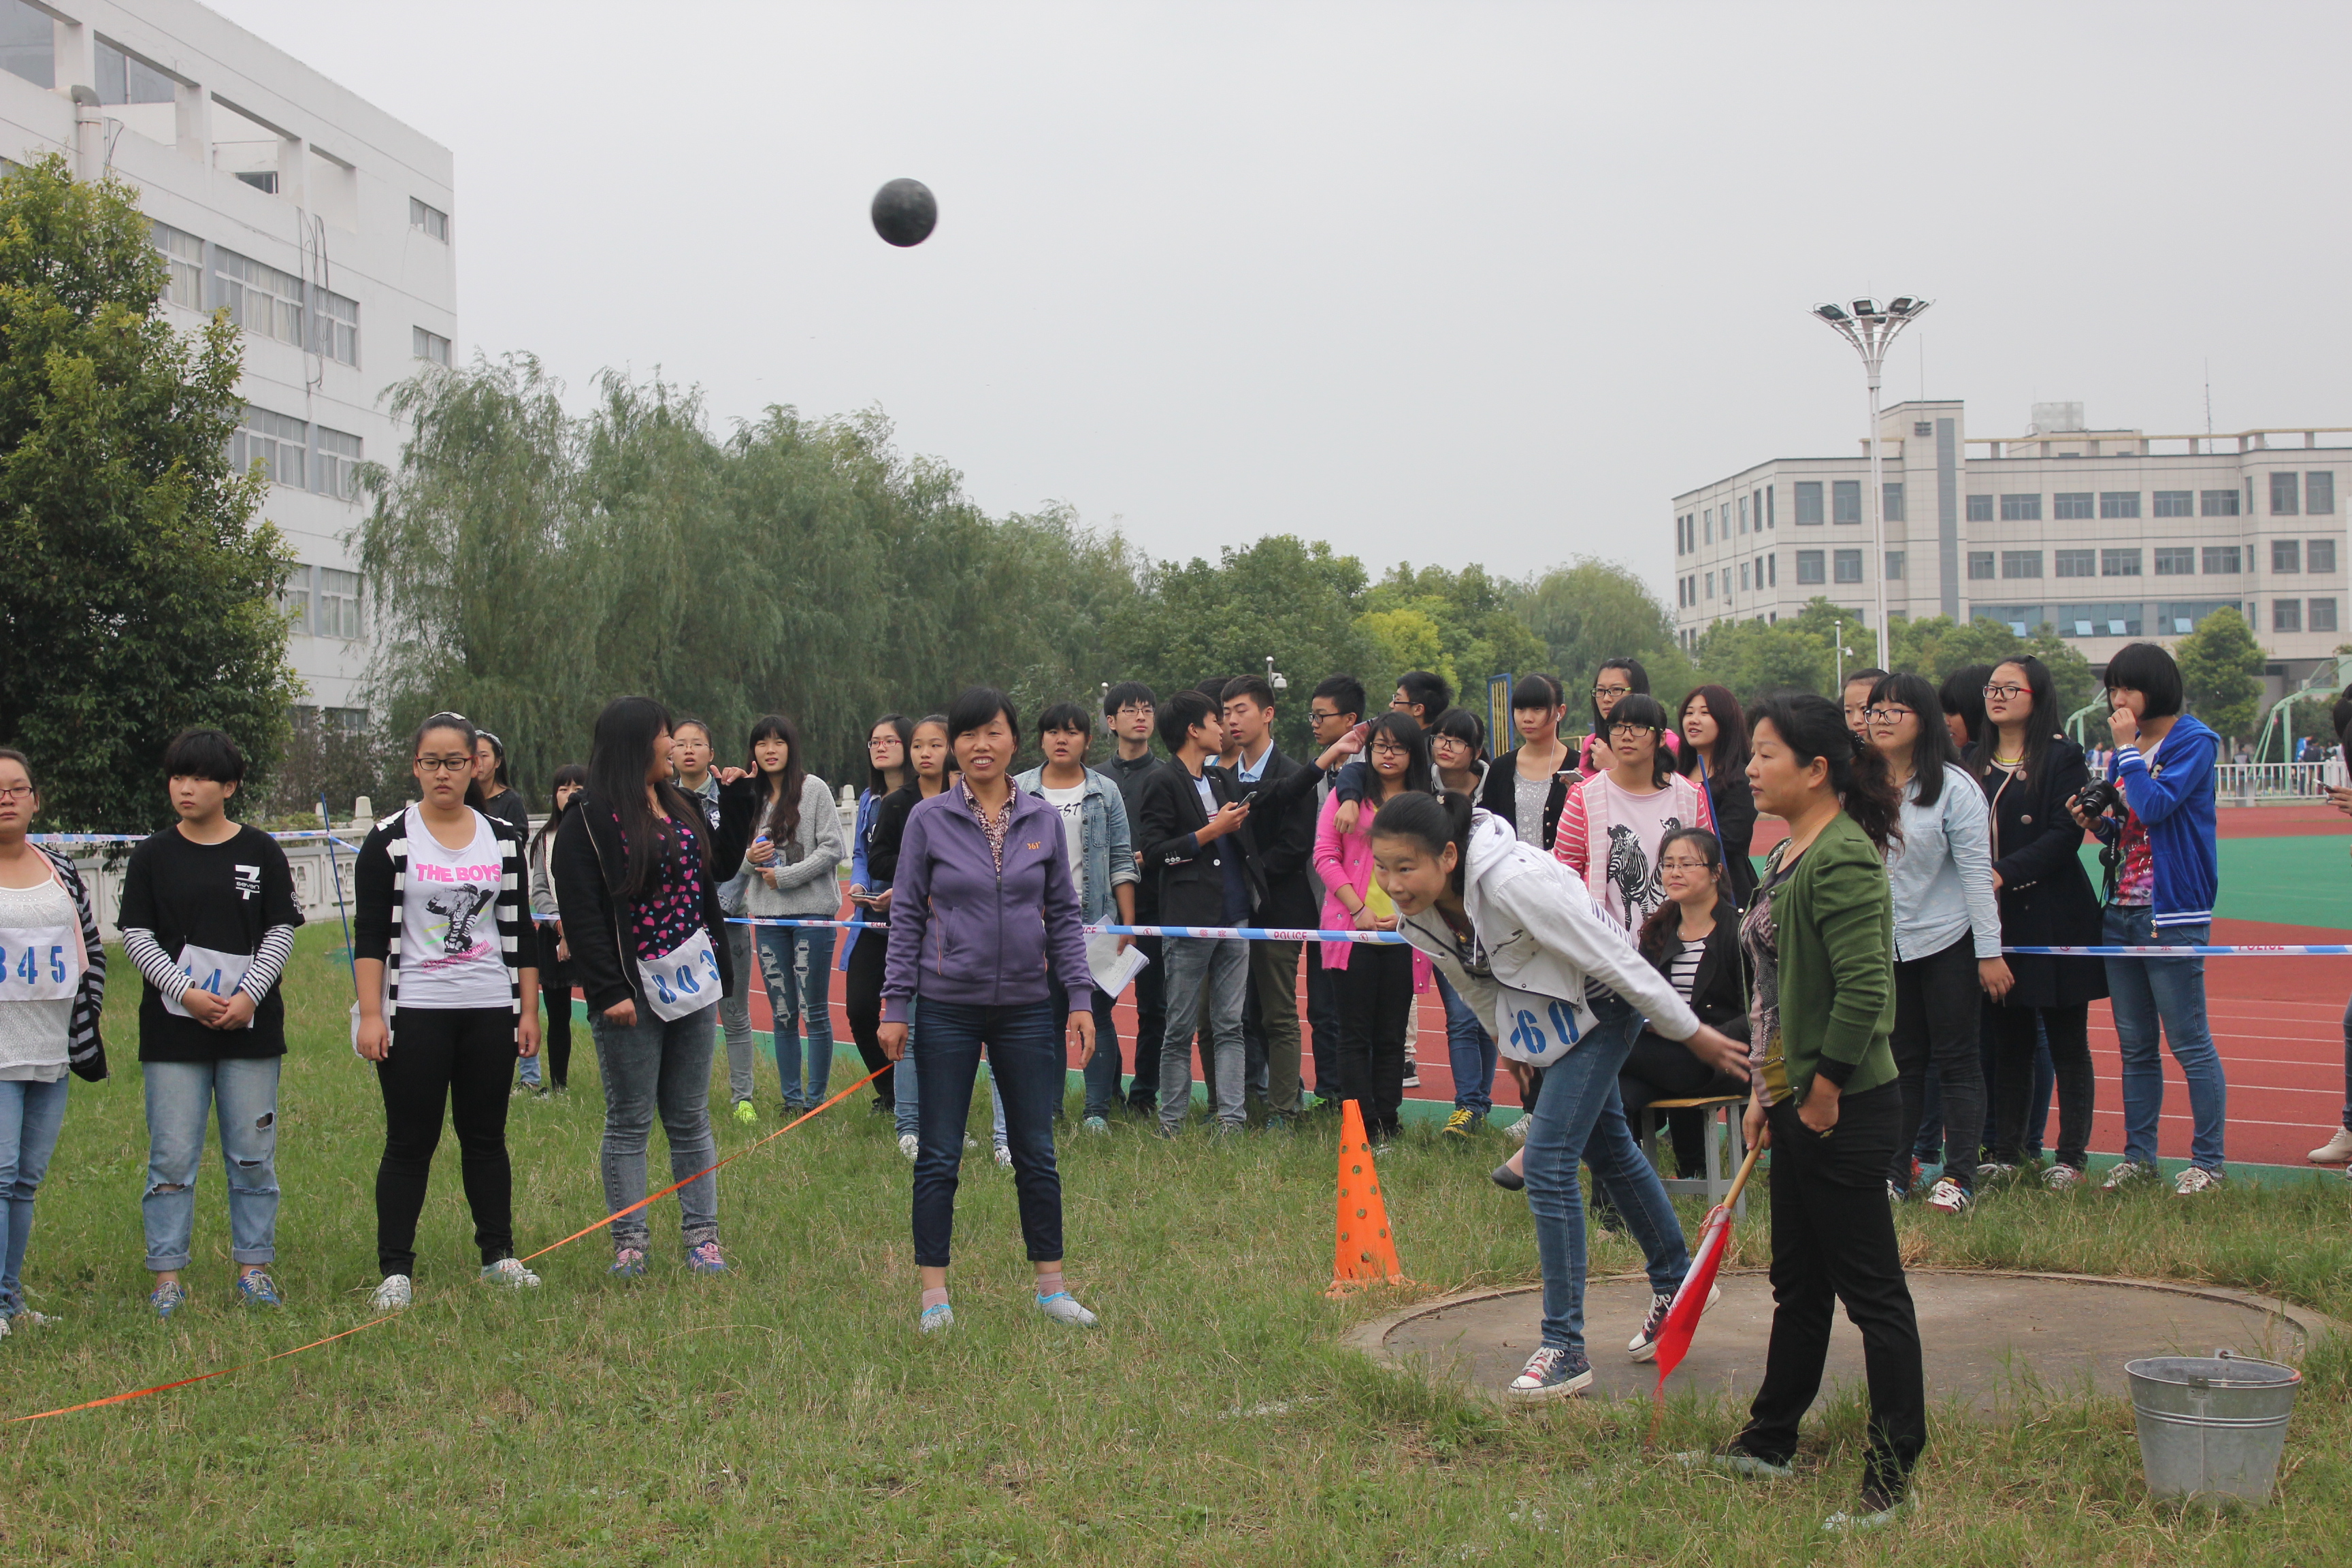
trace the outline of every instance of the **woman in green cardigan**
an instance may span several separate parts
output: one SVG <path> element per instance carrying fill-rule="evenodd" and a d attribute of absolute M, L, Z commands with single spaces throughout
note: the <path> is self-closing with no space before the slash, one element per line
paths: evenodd
<path fill-rule="evenodd" d="M 1773 853 L 1741 932 L 1752 973 L 1750 1143 L 1774 1149 L 1769 1191 L 1775 1312 L 1764 1374 L 1747 1426 L 1718 1459 L 1751 1475 L 1788 1475 L 1801 1417 L 1819 1392 L 1837 1302 L 1863 1334 L 1871 1411 L 1860 1509 L 1832 1519 L 1835 1528 L 1881 1523 L 1901 1503 L 1927 1436 L 1921 1344 L 1884 1182 L 1900 1132 L 1900 1084 L 1888 1041 L 1895 1016 L 1891 898 L 1883 853 L 1899 831 L 1899 804 L 1883 756 L 1846 730 L 1839 707 L 1815 695 L 1768 698 L 1754 712 L 1748 774 L 1760 811 L 1785 819 L 1790 837 Z"/>

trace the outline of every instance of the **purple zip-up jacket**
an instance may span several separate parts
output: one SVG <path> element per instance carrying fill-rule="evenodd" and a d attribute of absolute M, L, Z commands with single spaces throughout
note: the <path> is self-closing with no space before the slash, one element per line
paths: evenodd
<path fill-rule="evenodd" d="M 913 996 L 953 1004 L 998 1006 L 1031 1005 L 1049 1000 L 1048 952 L 1074 1011 L 1092 1011 L 1093 987 L 1060 813 L 1042 799 L 1013 788 L 1001 876 L 994 866 L 987 840 L 960 786 L 916 804 L 908 816 L 888 917 L 888 948 L 882 992 L 884 1021 L 904 1023 Z"/>

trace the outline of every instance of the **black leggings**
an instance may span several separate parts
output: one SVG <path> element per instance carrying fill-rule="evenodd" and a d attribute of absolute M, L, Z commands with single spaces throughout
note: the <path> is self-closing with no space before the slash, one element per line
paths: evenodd
<path fill-rule="evenodd" d="M 1654 1100 L 1719 1096 L 1742 1092 L 1741 1081 L 1719 1072 L 1682 1044 L 1670 1041 L 1645 1027 L 1637 1037 L 1617 1081 L 1628 1125 L 1639 1128 L 1639 1113 Z M 1694 1109 L 1668 1110 L 1666 1117 L 1679 1174 L 1688 1178 L 1703 1170 L 1711 1114 Z"/>
<path fill-rule="evenodd" d="M 1993 1005 L 1988 999 L 1982 1010 L 1994 1057 L 1995 1163 L 2021 1165 L 2026 1163 L 2025 1134 L 2030 1116 L 2036 1049 L 2035 1014 L 2039 1012 L 2051 1053 L 2060 1109 L 2055 1156 L 2058 1162 L 2085 1170 L 2095 1101 L 2095 1075 L 2087 1037 L 2088 1003 L 2036 1008 Z"/>
<path fill-rule="evenodd" d="M 887 1109 L 895 1106 L 895 1068 L 878 1045 L 882 989 L 887 950 L 887 932 L 870 930 L 859 932 L 845 971 L 845 1003 L 850 1029 L 863 1062 L 869 1070 L 882 1069 L 873 1082 L 878 1103 Z"/>
<path fill-rule="evenodd" d="M 1911 1184 L 1914 1148 L 1924 1112 L 1927 1075 L 1931 1067 L 1939 1074 L 1946 1141 L 1941 1164 L 1943 1176 L 1973 1193 L 1983 1116 L 1984 1088 L 1980 1058 L 1982 993 L 1971 935 L 1965 933 L 1940 952 L 1894 964 L 1897 1012 L 1891 1039 L 1901 1087 L 1902 1113 L 1890 1181 L 1907 1190 Z"/>
<path fill-rule="evenodd" d="M 1341 1098 L 1358 1100 L 1369 1133 L 1395 1132 L 1401 1128 L 1400 1110 L 1406 1058 L 1405 1034 L 1413 1016 L 1413 963 L 1412 948 L 1400 944 L 1359 943 L 1348 955 L 1348 966 L 1337 973 L 1341 1031 L 1338 1062 Z"/>
<path fill-rule="evenodd" d="M 545 1081 L 550 1089 L 567 1088 L 572 1040 L 572 980 L 569 961 L 559 961 L 556 956 L 559 941 L 556 926 L 551 923 L 537 926 L 541 994 L 546 1006 L 546 1023 L 542 1037 L 542 1053 Z"/>
<path fill-rule="evenodd" d="M 460 1144 L 462 1178 L 483 1265 L 512 1256 L 511 1169 L 504 1137 L 510 1084 L 518 1055 L 515 1017 L 509 1006 L 457 1009 L 399 1008 L 393 1016 L 392 1049 L 376 1067 L 386 1113 L 385 1144 L 376 1180 L 379 1263 L 383 1275 L 414 1275 L 415 1227 L 425 1198 L 431 1162 L 440 1139 L 446 1104 Z"/>

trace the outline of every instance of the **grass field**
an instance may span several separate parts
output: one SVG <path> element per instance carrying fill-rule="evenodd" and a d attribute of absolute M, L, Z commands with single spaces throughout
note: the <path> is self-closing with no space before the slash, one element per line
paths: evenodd
<path fill-rule="evenodd" d="M 1818 1521 L 1852 1499 L 1861 1412 L 1848 1401 L 1809 1437 L 1801 1479 L 1767 1491 L 1682 1471 L 1663 1456 L 1727 1436 L 1737 1412 L 1685 1400 L 1651 1451 L 1647 1406 L 1579 1405 L 1522 1414 L 1371 1366 L 1336 1340 L 1399 1295 L 1328 1302 L 1333 1137 L 1163 1146 L 1132 1131 L 1064 1148 L 1071 1281 L 1103 1325 L 1073 1332 L 1028 1307 L 1009 1173 L 967 1163 L 952 1335 L 916 1336 L 906 1163 L 863 1095 L 730 1167 L 720 1178 L 722 1233 L 737 1272 L 715 1282 L 685 1274 L 670 1203 L 656 1208 L 656 1268 L 639 1282 L 609 1281 L 601 1235 L 543 1259 L 536 1293 L 480 1289 L 448 1141 L 425 1220 L 416 1306 L 391 1324 L 265 1368 L 111 1408 L 0 1429 L 0 1562 L 208 1564 L 489 1563 L 1347 1564 L 1454 1563 L 2333 1563 L 2352 1533 L 2352 1358 L 2334 1342 L 2312 1356 L 2277 1507 L 2220 1518 L 2146 1500 L 2127 1405 L 2060 1399 L 1990 1428 L 1937 1417 L 1913 1519 L 1866 1542 L 1822 1541 Z M 226 1220 L 216 1160 L 201 1177 L 194 1304 L 165 1326 L 147 1316 L 138 1202 L 145 1154 L 129 983 L 116 989 L 112 1081 L 77 1086 L 25 1275 L 35 1306 L 65 1321 L 0 1342 L 0 1416 L 39 1410 L 253 1359 L 361 1322 L 374 1258 L 372 1184 L 382 1124 L 372 1076 L 347 1049 L 348 976 L 313 928 L 290 973 L 295 1039 L 282 1093 L 280 1314 L 251 1315 L 228 1305 Z M 2352 1194 L 2315 1182 L 2201 1199 L 2006 1196 L 1961 1222 L 1904 1221 L 1916 1259 L 2217 1280 L 2352 1317 Z M 1415 1296 L 1537 1278 L 1525 1206 L 1483 1180 L 1503 1142 L 1451 1150 L 1417 1131 L 1383 1164 L 1388 1200 Z M 519 1227 L 526 1252 L 598 1216 L 599 1094 L 590 1056 L 567 1099 L 513 1105 Z M 1638 1260 L 1622 1241 L 1598 1249 L 1596 1270 L 1630 1269 Z M 1740 1261 L 1764 1260 L 1761 1211 L 1743 1231 Z M 740 1148 L 772 1121 L 720 1128 L 721 1149 Z"/>

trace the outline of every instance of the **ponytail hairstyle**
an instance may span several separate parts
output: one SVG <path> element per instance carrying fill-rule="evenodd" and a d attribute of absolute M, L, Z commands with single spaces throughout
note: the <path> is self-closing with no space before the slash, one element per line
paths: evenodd
<path fill-rule="evenodd" d="M 601 808 L 614 813 L 624 835 L 626 857 L 616 895 L 633 907 L 644 898 L 673 833 L 690 834 L 706 874 L 709 871 L 710 847 L 702 802 L 690 800 L 667 778 L 649 784 L 656 738 L 671 730 L 671 715 L 665 705 L 649 697 L 627 696 L 608 702 L 593 722 L 588 784 Z M 670 820 L 667 828 L 651 808 L 649 791 L 659 798 Z"/>
<path fill-rule="evenodd" d="M 1456 851 L 1456 864 L 1451 875 L 1451 887 L 1458 898 L 1466 887 L 1468 844 L 1475 802 L 1469 795 L 1456 791 L 1431 792 L 1410 788 L 1381 806 L 1370 825 L 1370 837 L 1402 838 L 1414 843 L 1434 860 L 1450 843 Z"/>
<path fill-rule="evenodd" d="M 1719 903 L 1724 896 L 1724 865 L 1721 843 L 1714 833 L 1699 827 L 1682 827 L 1665 834 L 1658 847 L 1657 859 L 1661 864 L 1668 851 L 1678 843 L 1688 843 L 1699 855 L 1712 874 Z M 1636 946 L 1643 955 L 1654 963 L 1664 955 L 1667 943 L 1679 925 L 1682 907 L 1673 899 L 1666 899 L 1646 917 L 1636 933 Z"/>
<path fill-rule="evenodd" d="M 464 748 L 469 760 L 467 765 L 467 783 L 463 804 L 478 811 L 486 807 L 488 800 L 478 779 L 472 775 L 472 762 L 481 732 L 467 716 L 451 711 L 440 711 L 428 716 L 420 722 L 412 738 L 411 753 L 413 763 L 426 734 L 435 730 L 450 730 L 464 735 Z"/>
<path fill-rule="evenodd" d="M 531 853 L 537 854 L 551 840 L 562 818 L 578 801 L 577 794 L 569 801 L 562 800 L 562 791 L 567 785 L 586 785 L 589 781 L 588 770 L 583 764 L 573 763 L 560 765 L 553 774 L 551 788 L 549 816 L 531 844 Z"/>
<path fill-rule="evenodd" d="M 1867 741 L 1846 729 L 1842 706 L 1812 693 L 1782 693 L 1761 699 L 1750 719 L 1751 748 L 1755 727 L 1768 721 L 1801 766 L 1820 757 L 1828 763 L 1828 784 L 1843 809 L 1861 827 L 1882 854 L 1901 837 L 1898 798 L 1884 757 Z"/>
<path fill-rule="evenodd" d="M 487 740 L 493 751 L 494 760 L 493 781 L 504 787 L 511 787 L 511 780 L 509 773 L 505 749 L 501 738 L 487 730 L 477 729 L 477 744 Z"/>
<path fill-rule="evenodd" d="M 747 744 L 747 765 L 763 792 L 768 788 L 768 776 L 759 767 L 756 749 L 759 742 L 771 738 L 783 741 L 788 755 L 773 798 L 765 802 L 760 825 L 772 844 L 787 843 L 795 837 L 800 823 L 801 806 L 806 773 L 799 735 L 795 727 L 782 715 L 771 713 L 758 720 L 751 728 Z"/>
<path fill-rule="evenodd" d="M 1913 711 L 1919 730 L 1912 749 L 1912 797 L 1922 808 L 1937 805 L 1946 782 L 1945 769 L 1961 763 L 1942 717 L 1939 693 L 1925 678 L 1909 672 L 1886 676 L 1874 685 L 1868 699 L 1873 707 L 1891 700 Z"/>

